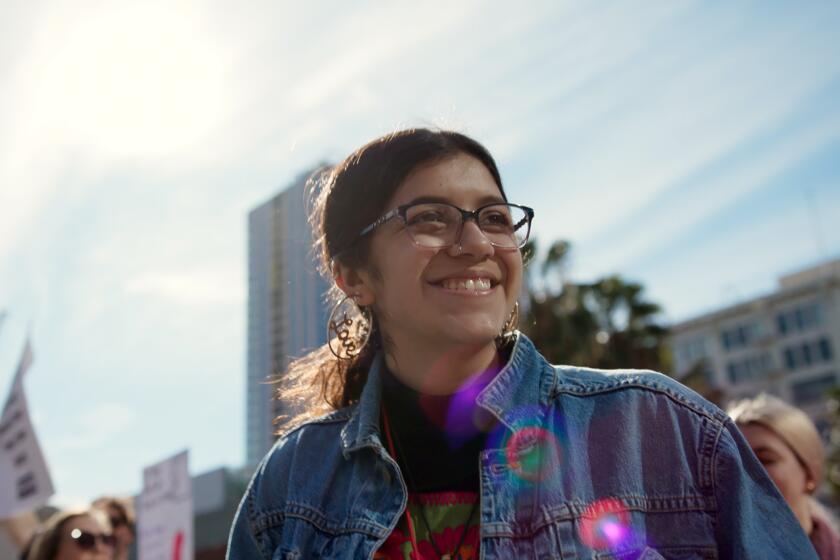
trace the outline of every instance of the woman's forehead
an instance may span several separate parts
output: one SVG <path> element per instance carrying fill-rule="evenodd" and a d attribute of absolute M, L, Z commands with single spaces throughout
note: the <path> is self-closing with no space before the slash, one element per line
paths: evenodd
<path fill-rule="evenodd" d="M 749 442 L 752 448 L 763 448 L 787 454 L 788 453 L 793 454 L 786 442 L 777 434 L 771 429 L 761 424 L 755 423 L 751 423 L 741 427 L 742 432 Z"/>
<path fill-rule="evenodd" d="M 87 514 L 83 514 L 73 518 L 65 524 L 65 532 L 68 533 L 74 529 L 80 529 L 90 531 L 99 531 L 101 528 L 99 522 L 91 516 Z"/>
<path fill-rule="evenodd" d="M 492 202 L 505 201 L 500 190 L 489 170 L 477 159 L 466 154 L 459 154 L 437 162 L 421 166 L 412 171 L 394 193 L 389 208 L 418 201 L 438 201 L 467 206 L 478 206 Z"/>

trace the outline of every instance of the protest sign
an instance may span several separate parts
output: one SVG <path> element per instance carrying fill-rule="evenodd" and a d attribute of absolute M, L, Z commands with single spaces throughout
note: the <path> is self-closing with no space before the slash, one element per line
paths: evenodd
<path fill-rule="evenodd" d="M 32 510 L 45 504 L 54 491 L 48 468 L 40 448 L 30 417 L 22 380 L 34 360 L 30 342 L 27 340 L 8 396 L 5 402 L 0 419 L 0 518 L 4 518 Z"/>
<path fill-rule="evenodd" d="M 138 500 L 138 560 L 191 560 L 193 556 L 193 509 L 191 483 L 188 468 L 188 452 L 185 451 L 143 470 L 143 488 Z"/>

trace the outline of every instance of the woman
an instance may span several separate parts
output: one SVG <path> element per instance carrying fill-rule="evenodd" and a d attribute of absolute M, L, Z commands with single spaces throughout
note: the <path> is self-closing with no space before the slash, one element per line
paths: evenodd
<path fill-rule="evenodd" d="M 329 345 L 294 364 L 289 375 L 297 387 L 286 394 L 309 400 L 307 410 L 333 410 L 286 432 L 258 468 L 237 513 L 229 543 L 229 558 L 589 558 L 597 557 L 634 558 L 807 558 L 808 540 L 734 426 L 722 412 L 663 375 L 636 371 L 609 372 L 549 365 L 516 327 L 523 272 L 522 250 L 528 238 L 533 210 L 508 203 L 494 159 L 478 142 L 454 132 L 411 129 L 384 136 L 357 150 L 323 178 L 313 210 L 318 249 L 333 283 L 337 303 L 329 319 Z"/>
<path fill-rule="evenodd" d="M 106 515 L 102 511 L 95 509 L 85 509 L 85 510 L 57 512 L 48 519 L 41 533 L 37 536 L 27 557 L 31 560 L 112 560 L 114 551 L 114 538 L 111 533 Z"/>
<path fill-rule="evenodd" d="M 128 560 L 131 546 L 135 538 L 135 524 L 133 507 L 130 499 L 126 499 L 109 496 L 104 496 L 94 501 L 93 506 L 103 511 L 107 514 L 113 533 L 115 540 L 115 545 L 114 560 Z"/>
<path fill-rule="evenodd" d="M 730 405 L 728 412 L 741 430 L 755 454 L 777 486 L 805 532 L 809 537 L 821 560 L 840 560 L 840 540 L 826 511 L 812 496 L 822 481 L 825 455 L 822 441 L 815 426 L 805 413 L 773 396 L 762 394 L 754 398 L 738 401 Z"/>

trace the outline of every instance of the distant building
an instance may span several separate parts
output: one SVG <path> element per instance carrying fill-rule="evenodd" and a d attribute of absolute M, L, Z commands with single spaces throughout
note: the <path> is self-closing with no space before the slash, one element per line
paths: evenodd
<path fill-rule="evenodd" d="M 227 546 L 227 540 L 234 516 L 252 473 L 248 467 L 237 470 L 220 468 L 191 477 L 194 515 L 194 534 L 195 560 L 224 560 Z"/>
<path fill-rule="evenodd" d="M 767 391 L 803 409 L 824 429 L 825 425 L 825 392 L 838 384 L 840 337 L 840 259 L 838 259 L 779 278 L 779 288 L 773 293 L 747 301 L 674 325 L 671 329 L 669 345 L 673 353 L 675 376 L 679 379 L 691 373 L 703 375 L 707 387 L 721 394 L 727 400 Z"/>
<path fill-rule="evenodd" d="M 288 412 L 278 408 L 272 399 L 276 385 L 265 383 L 273 376 L 282 372 L 291 360 L 326 342 L 326 313 L 322 298 L 328 286 L 318 273 L 316 256 L 312 252 L 312 235 L 305 206 L 305 184 L 312 171 L 299 176 L 293 184 L 249 213 L 248 248 L 248 316 L 246 406 L 246 465 L 256 465 L 271 447 L 276 429 L 273 421 L 277 414 Z"/>

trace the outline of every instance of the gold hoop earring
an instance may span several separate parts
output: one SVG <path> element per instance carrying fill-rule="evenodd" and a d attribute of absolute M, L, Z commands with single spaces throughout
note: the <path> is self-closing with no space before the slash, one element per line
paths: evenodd
<path fill-rule="evenodd" d="M 510 316 L 505 323 L 502 331 L 501 336 L 503 337 L 507 336 L 511 334 L 518 328 L 519 320 L 519 306 L 518 301 L 515 304 Z"/>
<path fill-rule="evenodd" d="M 330 351 L 340 360 L 348 360 L 358 355 L 366 345 L 371 335 L 373 323 L 373 314 L 369 307 L 361 307 L 356 303 L 357 295 L 352 297 L 348 295 L 334 306 L 327 321 L 327 338 Z"/>

